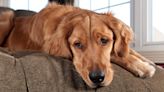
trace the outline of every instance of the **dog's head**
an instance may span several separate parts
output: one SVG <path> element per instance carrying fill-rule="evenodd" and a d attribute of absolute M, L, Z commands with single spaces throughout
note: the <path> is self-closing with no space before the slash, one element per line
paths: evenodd
<path fill-rule="evenodd" d="M 128 47 L 129 41 L 131 38 L 131 34 L 128 27 L 124 25 L 125 24 L 121 22 L 110 14 L 98 14 L 91 12 L 77 9 L 76 11 L 69 9 L 71 12 L 67 13 L 63 15 L 61 13 L 60 7 L 56 9 L 60 9 L 54 13 L 50 12 L 48 13 L 50 14 L 45 14 L 47 18 L 44 22 L 37 20 L 36 23 L 43 23 L 42 26 L 44 28 L 38 28 L 43 30 L 42 33 L 37 33 L 41 34 L 39 38 L 33 37 L 34 38 L 36 42 L 42 38 L 44 38 L 44 42 L 43 49 L 47 52 L 51 54 L 56 56 L 60 56 L 68 58 L 71 58 L 76 69 L 83 79 L 89 86 L 93 88 L 99 86 L 106 86 L 110 84 L 113 78 L 113 72 L 110 60 L 111 55 L 115 55 L 117 56 L 124 57 L 128 52 Z M 30 35 L 34 34 L 37 34 L 35 32 Z M 59 14 L 60 15 L 55 15 L 55 14 Z M 57 12 L 59 11 L 60 13 Z M 34 29 L 36 28 L 35 26 Z"/>
<path fill-rule="evenodd" d="M 69 38 L 68 40 L 71 50 L 73 54 L 73 62 L 78 72 L 89 86 L 92 87 L 102 86 L 106 86 L 110 84 L 113 78 L 113 72 L 110 59 L 111 57 L 112 56 L 124 58 L 125 57 L 129 54 L 129 44 L 132 39 L 132 33 L 131 28 L 130 28 L 111 14 L 90 14 L 81 16 L 82 14 L 79 15 L 79 16 L 74 19 L 79 18 L 79 21 L 74 25 L 72 33 Z"/>
<path fill-rule="evenodd" d="M 71 50 L 73 54 L 73 62 L 75 66 L 75 67 L 78 72 L 89 86 L 92 87 L 100 86 L 104 86 L 109 84 L 113 78 L 113 71 L 111 67 L 110 59 L 110 55 L 112 50 L 113 44 L 113 34 L 112 30 L 108 28 L 105 23 L 98 18 L 98 16 L 95 16 L 91 14 L 80 14 L 80 15 L 75 18 L 75 19 L 79 19 L 77 23 L 74 25 L 72 33 L 69 38 L 68 41 L 70 45 Z"/>

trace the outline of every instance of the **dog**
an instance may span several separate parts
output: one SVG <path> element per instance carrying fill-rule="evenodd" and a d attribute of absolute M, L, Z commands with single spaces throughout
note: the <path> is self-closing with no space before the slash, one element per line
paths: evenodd
<path fill-rule="evenodd" d="M 95 13 L 95 12 L 67 5 L 61 5 L 54 3 L 50 3 L 38 13 L 32 16 L 20 17 L 14 17 L 14 13 L 10 11 L 5 11 L 0 14 L 0 46 L 8 48 L 12 51 L 29 51 L 33 50 L 40 51 L 47 53 L 51 55 L 56 56 L 67 58 L 72 60 L 73 65 L 74 65 L 76 70 L 88 86 L 95 88 L 101 86 L 106 86 L 110 84 L 113 79 L 114 71 L 112 68 L 111 62 L 115 63 L 119 65 L 135 75 L 142 78 L 148 77 L 152 77 L 155 72 L 155 66 L 153 62 L 147 59 L 132 49 L 129 45 L 133 39 L 133 33 L 132 29 L 120 20 L 115 17 L 110 13 Z"/>

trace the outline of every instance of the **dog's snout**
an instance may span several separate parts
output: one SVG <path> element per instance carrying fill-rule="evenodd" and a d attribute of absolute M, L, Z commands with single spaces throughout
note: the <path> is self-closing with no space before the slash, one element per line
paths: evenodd
<path fill-rule="evenodd" d="M 99 85 L 104 79 L 105 75 L 104 72 L 98 71 L 93 71 L 89 73 L 89 77 L 91 81 L 95 84 Z"/>

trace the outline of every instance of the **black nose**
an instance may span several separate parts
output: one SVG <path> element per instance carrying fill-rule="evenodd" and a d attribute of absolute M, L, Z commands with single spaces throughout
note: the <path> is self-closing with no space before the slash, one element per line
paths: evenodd
<path fill-rule="evenodd" d="M 89 77 L 92 82 L 96 84 L 100 84 L 104 79 L 105 75 L 104 72 L 98 71 L 93 71 L 89 73 Z"/>

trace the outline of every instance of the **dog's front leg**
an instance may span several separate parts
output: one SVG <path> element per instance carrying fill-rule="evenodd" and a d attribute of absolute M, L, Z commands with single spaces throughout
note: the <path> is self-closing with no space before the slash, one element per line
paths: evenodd
<path fill-rule="evenodd" d="M 111 61 L 121 66 L 129 71 L 135 75 L 142 78 L 148 77 L 152 77 L 154 74 L 156 69 L 155 68 L 155 64 L 151 61 L 147 59 L 135 51 L 134 50 L 130 50 L 130 52 L 127 56 L 123 57 L 115 56 L 114 55 L 111 57 Z"/>

